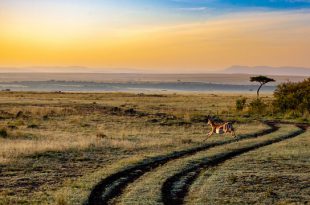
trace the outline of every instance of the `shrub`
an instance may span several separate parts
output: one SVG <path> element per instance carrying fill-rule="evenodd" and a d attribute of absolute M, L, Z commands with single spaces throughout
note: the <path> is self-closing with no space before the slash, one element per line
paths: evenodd
<path fill-rule="evenodd" d="M 8 133 L 6 129 L 4 128 L 0 128 L 0 137 L 5 138 L 9 137 L 8 136 Z"/>
<path fill-rule="evenodd" d="M 246 105 L 247 98 L 240 98 L 242 99 L 237 99 L 236 102 L 236 109 L 237 111 L 241 111 L 244 110 L 244 109 Z"/>
<path fill-rule="evenodd" d="M 43 121 L 44 119 L 45 121 L 49 119 L 49 116 L 48 115 L 44 115 L 43 117 Z"/>
<path fill-rule="evenodd" d="M 17 115 L 16 113 L 16 118 L 21 118 L 25 115 L 24 114 L 22 111 L 18 111 Z"/>
<path fill-rule="evenodd" d="M 28 128 L 35 129 L 39 129 L 39 125 L 35 124 L 30 124 L 26 127 Z"/>
<path fill-rule="evenodd" d="M 280 112 L 285 113 L 289 112 L 290 113 L 295 113 L 294 115 L 298 112 L 302 117 L 303 113 L 309 112 L 310 108 L 310 77 L 302 82 L 296 83 L 289 82 L 280 84 L 274 93 L 275 100 L 274 103 L 274 107 Z"/>
<path fill-rule="evenodd" d="M 97 133 L 96 137 L 97 135 L 97 138 L 103 139 L 109 137 L 105 134 L 100 132 L 98 133 Z"/>
<path fill-rule="evenodd" d="M 260 99 L 256 99 L 252 101 L 249 105 L 249 113 L 252 114 L 256 114 L 261 115 L 265 114 L 267 106 L 267 104 L 266 104 Z"/>

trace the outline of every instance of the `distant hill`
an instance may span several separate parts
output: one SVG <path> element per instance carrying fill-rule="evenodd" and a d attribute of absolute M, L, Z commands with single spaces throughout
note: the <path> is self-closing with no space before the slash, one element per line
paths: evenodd
<path fill-rule="evenodd" d="M 310 68 L 294 67 L 278 67 L 258 66 L 254 67 L 244 66 L 233 66 L 231 67 L 226 69 L 223 73 L 228 74 L 241 74 L 266 75 L 275 75 L 294 76 L 310 76 Z"/>

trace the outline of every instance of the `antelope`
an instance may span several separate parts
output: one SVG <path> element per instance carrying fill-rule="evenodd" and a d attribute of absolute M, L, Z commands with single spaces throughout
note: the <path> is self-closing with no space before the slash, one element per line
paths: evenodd
<path fill-rule="evenodd" d="M 235 131 L 231 122 L 229 122 L 218 124 L 214 123 L 213 121 L 209 119 L 208 122 L 208 126 L 209 124 L 212 128 L 211 132 L 209 133 L 207 137 L 209 137 L 213 135 L 214 134 L 222 134 L 231 133 L 233 137 L 236 137 Z"/>

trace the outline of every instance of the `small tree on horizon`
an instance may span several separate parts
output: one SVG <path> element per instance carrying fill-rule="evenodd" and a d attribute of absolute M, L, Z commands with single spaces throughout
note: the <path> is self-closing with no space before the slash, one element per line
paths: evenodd
<path fill-rule="evenodd" d="M 275 80 L 271 78 L 265 76 L 259 75 L 261 76 L 251 77 L 250 80 L 252 82 L 256 82 L 260 83 L 260 85 L 257 91 L 257 99 L 259 98 L 259 94 L 260 90 L 262 87 L 264 85 L 270 82 L 275 82 Z"/>

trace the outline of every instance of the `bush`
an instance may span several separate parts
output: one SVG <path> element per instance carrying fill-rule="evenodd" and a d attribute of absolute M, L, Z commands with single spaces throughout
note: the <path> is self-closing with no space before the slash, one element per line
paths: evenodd
<path fill-rule="evenodd" d="M 310 108 L 310 77 L 302 82 L 296 83 L 289 82 L 280 84 L 277 88 L 274 94 L 275 99 L 274 104 L 275 109 L 280 112 L 285 113 L 294 113 L 295 116 L 298 112 L 302 117 L 303 113 L 309 112 Z"/>
<path fill-rule="evenodd" d="M 265 114 L 267 106 L 267 104 L 266 104 L 260 99 L 256 99 L 252 101 L 249 105 L 249 113 L 252 114 L 256 114 L 261 115 Z"/>
<path fill-rule="evenodd" d="M 98 133 L 97 133 L 96 137 L 97 135 L 97 138 L 103 139 L 109 137 L 105 134 L 100 132 Z"/>
<path fill-rule="evenodd" d="M 240 98 L 242 99 L 237 99 L 236 102 L 236 109 L 237 111 L 241 111 L 244 110 L 244 109 L 246 105 L 247 98 Z"/>
<path fill-rule="evenodd" d="M 35 129 L 39 129 L 39 125 L 35 124 L 30 124 L 26 127 L 28 128 Z"/>
<path fill-rule="evenodd" d="M 8 136 L 8 133 L 6 129 L 5 128 L 1 128 L 0 131 L 0 137 L 5 138 L 9 137 Z"/>

